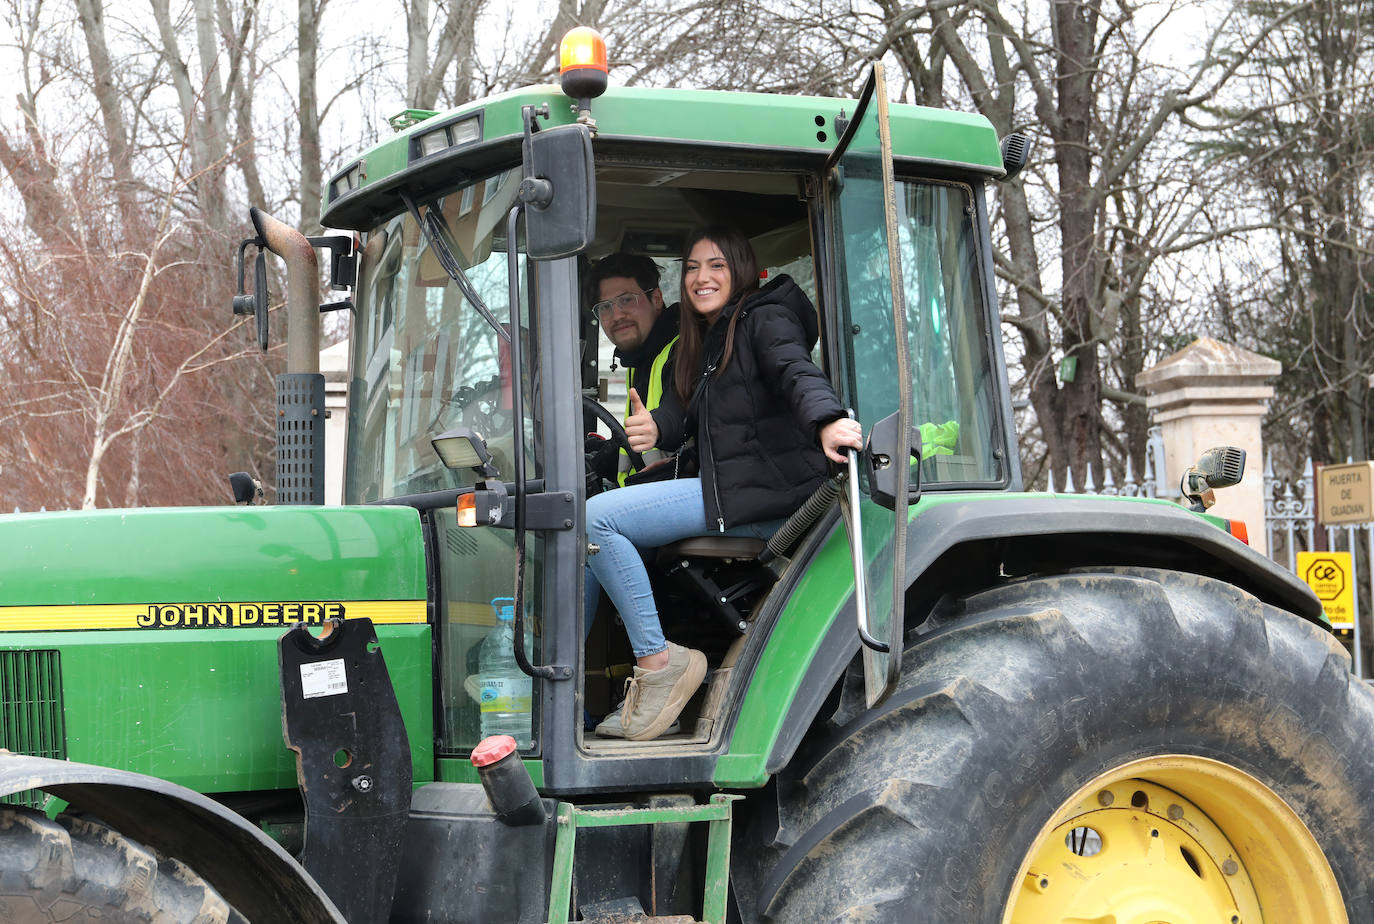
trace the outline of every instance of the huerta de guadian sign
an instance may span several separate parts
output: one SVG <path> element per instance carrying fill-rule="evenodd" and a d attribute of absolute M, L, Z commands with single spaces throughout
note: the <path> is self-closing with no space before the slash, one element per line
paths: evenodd
<path fill-rule="evenodd" d="M 1321 469 L 1317 479 L 1319 520 L 1325 526 L 1361 523 L 1374 520 L 1374 461 L 1363 461 L 1349 464 L 1326 466 Z"/>

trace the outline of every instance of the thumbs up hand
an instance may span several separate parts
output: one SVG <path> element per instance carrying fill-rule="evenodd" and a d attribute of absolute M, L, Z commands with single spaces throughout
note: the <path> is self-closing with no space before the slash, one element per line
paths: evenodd
<path fill-rule="evenodd" d="M 650 450 L 658 443 L 659 430 L 650 413 L 645 407 L 635 389 L 631 388 L 628 394 L 630 402 L 630 413 L 625 422 L 625 429 L 631 448 L 639 452 Z"/>

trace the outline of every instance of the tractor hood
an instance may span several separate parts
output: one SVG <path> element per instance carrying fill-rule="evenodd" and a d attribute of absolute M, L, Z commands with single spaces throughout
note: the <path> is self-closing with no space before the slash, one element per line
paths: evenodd
<path fill-rule="evenodd" d="M 298 507 L 283 506 L 79 511 L 0 516 L 0 699 L 7 711 L 0 732 L 0 748 L 146 774 L 208 793 L 295 791 L 295 756 L 282 741 L 278 639 L 292 623 L 368 617 L 373 621 L 406 722 L 417 783 L 433 776 L 432 658 L 421 523 L 415 509 L 399 507 Z"/>
<path fill-rule="evenodd" d="M 328 603 L 380 601 L 423 601 L 426 595 L 422 538 L 416 511 L 399 507 L 225 507 L 80 511 L 0 516 L 0 546 L 7 551 L 0 565 L 0 631 L 49 628 L 150 628 L 147 608 L 158 605 Z M 143 614 L 90 613 L 91 619 L 78 619 L 81 610 L 91 606 L 128 608 L 145 607 Z M 314 614 L 292 608 L 291 615 L 312 622 Z M 28 611 L 18 623 L 16 606 Z"/>

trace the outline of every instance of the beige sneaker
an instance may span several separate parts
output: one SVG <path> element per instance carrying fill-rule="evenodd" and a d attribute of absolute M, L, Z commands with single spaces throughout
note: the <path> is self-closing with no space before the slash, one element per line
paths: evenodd
<path fill-rule="evenodd" d="M 627 682 L 627 695 L 621 710 L 621 723 L 625 738 L 632 740 L 647 740 L 659 736 L 672 724 L 703 681 L 706 673 L 706 659 L 703 653 L 668 642 L 669 664 L 660 670 L 650 672 L 636 666 L 633 675 Z"/>
<path fill-rule="evenodd" d="M 622 706 L 617 706 L 615 710 L 604 718 L 596 727 L 594 731 L 594 735 L 605 738 L 625 738 L 625 733 L 621 722 Z M 662 734 L 666 736 L 680 733 L 681 729 L 679 720 L 674 720 Z"/>

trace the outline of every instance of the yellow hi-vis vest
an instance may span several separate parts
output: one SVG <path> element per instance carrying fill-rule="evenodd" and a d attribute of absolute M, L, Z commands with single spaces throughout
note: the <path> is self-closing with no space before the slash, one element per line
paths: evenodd
<path fill-rule="evenodd" d="M 662 399 L 662 373 L 670 353 L 678 338 L 674 336 L 655 357 L 651 365 L 647 394 L 642 396 L 646 409 L 651 410 L 659 406 Z M 617 479 L 619 486 L 625 486 L 627 477 L 635 471 L 632 466 L 627 452 L 623 447 L 619 454 L 618 472 Z M 629 390 L 635 387 L 633 366 L 627 370 L 627 401 L 623 420 L 629 418 L 631 411 L 631 403 L 628 396 Z M 656 448 L 642 453 L 646 466 L 664 458 L 664 453 Z"/>

